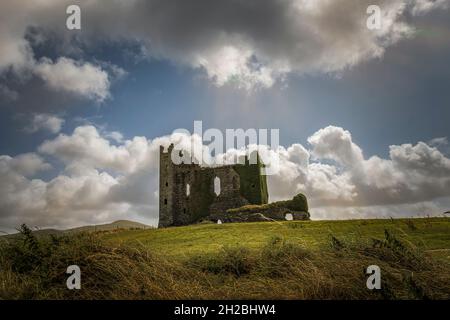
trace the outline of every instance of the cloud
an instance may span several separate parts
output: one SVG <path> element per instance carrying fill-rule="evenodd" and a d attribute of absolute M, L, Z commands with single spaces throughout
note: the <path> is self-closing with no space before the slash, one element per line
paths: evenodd
<path fill-rule="evenodd" d="M 35 74 L 42 78 L 51 89 L 57 90 L 61 90 L 83 96 L 100 102 L 105 100 L 108 97 L 110 84 L 107 73 L 99 67 L 87 62 L 85 63 L 73 60 L 65 57 L 61 57 L 54 63 L 50 60 L 45 58 L 38 62 L 34 69 Z"/>
<path fill-rule="evenodd" d="M 66 34 L 65 25 L 65 7 L 56 0 L 33 2 L 2 1 L 0 5 L 0 27 L 2 31 L 0 35 L 0 76 L 5 74 L 8 81 L 7 85 L 0 83 L 0 95 L 12 101 L 17 100 L 24 86 L 35 77 L 41 79 L 48 88 L 56 92 L 69 93 L 75 96 L 102 102 L 109 96 L 111 81 L 108 71 L 113 78 L 122 76 L 124 73 L 123 69 L 108 63 L 100 61 L 93 63 L 57 55 L 63 53 L 73 53 L 81 50 L 73 48 L 69 41 L 63 39 L 72 37 Z M 65 43 L 59 52 L 52 52 L 58 56 L 54 61 L 46 57 L 36 58 L 33 45 L 45 43 L 46 37 L 50 34 L 54 34 L 61 43 Z M 9 88 L 9 83 L 16 83 L 15 91 Z M 33 30 L 34 34 L 29 33 Z"/>
<path fill-rule="evenodd" d="M 107 3 L 108 15 L 104 14 L 105 6 L 103 2 L 96 0 L 82 3 L 82 32 L 72 32 L 65 29 L 65 8 L 72 2 L 56 0 L 19 4 L 15 1 L 7 0 L 0 4 L 2 34 L 0 38 L 0 70 L 27 68 L 34 63 L 32 46 L 25 38 L 30 26 L 37 26 L 39 34 L 33 36 L 41 41 L 50 30 L 63 45 L 62 52 L 79 52 L 80 43 L 93 46 L 106 39 L 116 42 L 138 42 L 148 58 L 168 60 L 178 64 L 205 71 L 206 75 L 219 87 L 231 83 L 243 88 L 269 87 L 291 74 L 331 73 L 336 74 L 370 59 L 380 58 L 388 48 L 403 39 L 413 36 L 414 30 L 410 17 L 448 8 L 449 0 L 364 0 L 360 1 L 344 0 L 337 2 L 326 0 L 288 0 L 284 1 L 262 0 L 236 1 L 202 0 L 191 2 L 176 0 L 129 1 L 125 3 L 117 1 Z M 379 5 L 382 11 L 382 27 L 378 30 L 369 30 L 366 26 L 367 15 L 366 10 L 369 5 Z M 102 101 L 105 96 L 104 83 L 93 89 L 80 88 L 76 89 Z M 67 90 L 71 85 L 63 85 L 49 79 L 50 84 Z M 101 71 L 90 70 L 92 74 L 101 75 Z M 57 63 L 51 69 L 64 68 Z M 71 84 L 73 78 L 63 78 Z"/>
<path fill-rule="evenodd" d="M 441 216 L 446 209 L 450 207 L 450 197 L 446 197 L 435 201 L 427 201 L 410 204 L 390 205 L 386 205 L 346 207 L 326 207 L 316 208 L 314 211 L 314 215 L 316 219 L 324 220 L 345 219 L 352 219 L 381 218 L 387 219 L 390 218 L 407 218 L 416 217 Z"/>
<path fill-rule="evenodd" d="M 389 159 L 385 159 L 375 156 L 365 159 L 361 148 L 353 142 L 351 134 L 347 131 L 339 127 L 330 126 L 316 132 L 308 140 L 312 147 L 311 153 L 316 161 L 311 163 L 307 168 L 314 171 L 308 170 L 305 175 L 307 177 L 305 186 L 312 194 L 312 201 L 319 205 L 366 206 L 412 203 L 448 196 L 448 189 L 450 185 L 450 160 L 438 149 L 420 141 L 416 145 L 408 144 L 390 146 Z M 332 181 L 339 181 L 335 192 L 329 192 L 322 182 L 320 189 L 314 188 L 320 175 L 324 175 L 325 168 L 328 173 L 327 179 L 321 179 L 328 183 Z M 325 191 L 324 196 L 315 201 L 315 194 L 320 190 Z M 333 160 L 332 165 L 325 165 L 319 162 L 325 160 Z M 333 190 L 330 185 L 328 189 Z"/>
<path fill-rule="evenodd" d="M 12 90 L 8 87 L 5 85 L 0 84 L 0 98 L 2 98 L 6 101 L 9 102 L 17 100 L 18 96 L 18 94 L 16 91 Z"/>
<path fill-rule="evenodd" d="M 307 139 L 308 141 L 313 147 L 312 153 L 316 158 L 321 159 L 325 158 L 333 160 L 345 166 L 354 166 L 359 164 L 363 159 L 362 151 L 357 145 L 353 143 L 350 132 L 346 131 L 339 127 L 329 126 L 327 128 L 321 129 Z"/>
<path fill-rule="evenodd" d="M 447 0 L 418 0 L 414 2 L 412 12 L 417 15 L 424 14 L 432 10 L 441 9 L 447 9 L 449 6 L 449 1 Z"/>
<path fill-rule="evenodd" d="M 136 1 L 130 4 L 110 7 L 112 11 L 119 11 L 124 18 L 119 23 L 111 21 L 106 17 L 99 17 L 99 10 L 93 2 L 88 9 L 88 18 L 98 17 L 96 30 L 100 32 L 107 30 L 110 38 L 125 37 L 137 37 L 147 48 L 146 53 L 153 58 L 167 59 L 183 65 L 205 70 L 209 78 L 218 86 L 230 83 L 248 89 L 256 87 L 269 87 L 290 73 L 302 74 L 319 73 L 337 73 L 371 59 L 381 57 L 388 47 L 413 34 L 413 28 L 404 17 L 413 9 L 406 4 L 416 2 L 399 0 L 357 1 L 347 0 L 336 2 L 325 0 L 310 1 L 306 0 L 271 1 L 263 0 L 241 2 L 237 1 L 228 2 L 204 0 L 195 2 L 154 0 L 152 1 Z M 366 27 L 367 6 L 377 4 L 383 9 L 382 29 L 373 32 Z M 422 12 L 426 9 L 415 9 Z M 435 6 L 429 10 L 440 8 Z"/>
<path fill-rule="evenodd" d="M 70 166 L 74 164 L 81 165 L 89 167 L 114 170 L 120 172 L 134 172 L 141 166 L 145 164 L 149 146 L 146 137 L 135 137 L 131 140 L 127 140 L 122 144 L 118 146 L 112 145 L 108 139 L 101 136 L 97 129 L 93 126 L 82 126 L 76 128 L 71 136 L 62 134 L 53 140 L 46 141 L 39 147 L 39 151 L 44 154 L 51 155 L 62 161 L 66 165 Z"/>
<path fill-rule="evenodd" d="M 104 133 L 104 135 L 105 137 L 114 141 L 118 143 L 123 143 L 124 139 L 124 138 L 123 134 L 117 131 L 108 131 Z"/>
<path fill-rule="evenodd" d="M 132 219 L 156 225 L 158 219 L 159 147 L 174 143 L 189 151 L 195 143 L 198 153 L 207 150 L 198 136 L 179 133 L 153 139 L 137 137 L 112 144 L 106 133 L 99 132 L 94 126 L 85 125 L 76 128 L 71 135 L 60 134 L 56 137 L 43 143 L 38 149 L 39 154 L 31 153 L 15 156 L 0 156 L 0 226 L 10 229 L 24 222 L 37 226 L 66 227 L 112 221 L 118 219 Z M 376 217 L 399 217 L 430 214 L 437 215 L 447 210 L 450 203 L 450 160 L 437 149 L 423 142 L 390 146 L 389 158 L 385 159 L 375 156 L 366 159 L 361 148 L 354 143 L 350 132 L 339 127 L 330 126 L 319 130 L 309 138 L 310 148 L 297 144 L 272 150 L 261 145 L 261 152 L 267 160 L 279 153 L 279 172 L 275 175 L 268 176 L 269 194 L 272 201 L 289 198 L 299 192 L 305 193 L 310 201 L 313 219 L 338 219 Z M 34 177 L 41 172 L 52 168 L 42 157 L 51 157 L 55 163 L 61 163 L 64 168 L 48 181 Z M 242 151 L 229 149 L 222 157 L 229 158 Z"/>
<path fill-rule="evenodd" d="M 445 146 L 449 144 L 447 137 L 438 137 L 429 141 L 428 144 L 432 146 Z"/>
<path fill-rule="evenodd" d="M 50 165 L 44 162 L 42 158 L 35 154 L 30 153 L 16 156 L 17 157 L 4 156 L 0 156 L 0 173 L 2 177 L 0 184 L 0 225 L 2 228 L 12 229 L 20 224 L 20 221 L 30 221 L 30 215 L 38 220 L 37 213 L 45 217 L 45 203 L 46 183 L 40 180 L 31 179 L 27 178 L 41 171 L 50 169 Z"/>
<path fill-rule="evenodd" d="M 34 114 L 32 117 L 31 122 L 26 128 L 25 126 L 25 131 L 29 133 L 34 133 L 41 130 L 45 130 L 50 132 L 54 134 L 59 133 L 65 121 L 61 118 L 53 115 L 47 114 Z"/>
<path fill-rule="evenodd" d="M 11 173 L 18 174 L 24 176 L 31 176 L 41 171 L 50 169 L 52 167 L 47 163 L 38 155 L 34 153 L 27 153 L 25 154 L 21 154 L 14 157 L 6 156 L 0 156 L 1 169 L 3 173 Z"/>

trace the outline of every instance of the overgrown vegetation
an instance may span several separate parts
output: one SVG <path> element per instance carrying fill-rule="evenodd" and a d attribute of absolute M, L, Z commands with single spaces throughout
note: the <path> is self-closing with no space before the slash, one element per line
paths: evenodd
<path fill-rule="evenodd" d="M 399 232 L 385 228 L 381 237 L 358 237 L 358 241 L 343 237 L 341 233 L 328 233 L 326 246 L 321 248 L 306 246 L 294 238 L 281 235 L 271 235 L 260 247 L 250 247 L 244 242 L 237 244 L 227 243 L 212 251 L 198 252 L 183 256 L 173 257 L 156 252 L 140 241 L 135 243 L 111 241 L 107 233 L 85 233 L 37 237 L 24 224 L 21 228 L 21 236 L 11 240 L 0 240 L 0 298 L 9 299 L 243 299 L 450 299 L 450 272 L 448 261 L 435 257 L 406 239 Z M 82 274 L 82 290 L 67 290 L 66 285 L 66 267 L 73 264 L 80 266 Z M 366 267 L 375 264 L 382 269 L 382 289 L 371 291 L 366 288 Z M 126 231 L 128 234 L 148 234 L 169 232 L 169 228 L 164 230 Z M 306 227 L 292 228 L 293 222 L 285 222 L 288 232 L 303 232 Z M 217 225 L 204 225 L 196 228 L 212 228 L 220 233 Z M 114 238 L 121 234 L 113 231 Z M 193 230 L 186 227 L 177 230 Z"/>
<path fill-rule="evenodd" d="M 308 213 L 309 207 L 308 209 L 308 204 L 307 199 L 305 195 L 301 193 L 299 193 L 290 200 L 286 200 L 274 202 L 266 204 L 258 205 L 248 205 L 237 208 L 227 210 L 228 213 L 248 212 L 250 213 L 259 212 L 276 208 L 287 208 L 291 210 L 296 211 Z"/>

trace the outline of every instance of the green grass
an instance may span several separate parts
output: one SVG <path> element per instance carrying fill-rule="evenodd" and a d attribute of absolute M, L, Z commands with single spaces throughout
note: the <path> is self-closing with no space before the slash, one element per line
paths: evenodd
<path fill-rule="evenodd" d="M 103 236 L 115 244 L 123 243 L 132 245 L 139 244 L 143 245 L 152 251 L 176 258 L 184 259 L 196 254 L 219 252 L 224 246 L 244 246 L 250 250 L 262 248 L 273 236 L 278 236 L 309 249 L 325 249 L 329 244 L 329 239 L 331 234 L 344 241 L 352 243 L 368 241 L 372 238 L 383 238 L 385 228 L 394 232 L 403 240 L 410 242 L 420 248 L 434 252 L 448 253 L 447 257 L 450 261 L 450 218 L 424 218 L 422 219 L 406 219 L 392 220 L 388 219 L 368 220 L 322 221 L 302 221 L 239 223 L 217 225 L 213 224 L 199 224 L 195 225 L 162 229 L 154 229 L 135 231 L 123 231 L 115 233 L 108 233 Z M 410 227 L 412 222 L 415 227 Z"/>
<path fill-rule="evenodd" d="M 28 228 L 23 228 L 21 236 L 13 239 L 0 237 L 0 299 L 450 299 L 450 219 L 442 218 L 425 219 L 281 222 L 229 224 L 203 224 L 163 229 L 139 230 L 115 230 L 85 233 L 73 233 L 35 237 Z M 65 285 L 67 265 L 79 265 L 82 273 L 82 290 L 68 290 Z M 367 290 L 365 269 L 373 263 L 381 268 L 382 290 Z"/>

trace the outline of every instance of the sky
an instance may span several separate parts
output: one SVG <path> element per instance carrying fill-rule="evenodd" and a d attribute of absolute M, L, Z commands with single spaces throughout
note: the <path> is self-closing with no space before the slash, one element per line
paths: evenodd
<path fill-rule="evenodd" d="M 0 230 L 8 232 L 23 223 L 39 227 L 65 228 L 128 219 L 156 225 L 158 218 L 158 146 L 182 141 L 186 145 L 201 143 L 196 137 L 172 134 L 178 127 L 193 131 L 193 121 L 202 120 L 204 128 L 280 129 L 280 172 L 268 178 L 270 201 L 287 199 L 299 192 L 305 193 L 310 201 L 312 219 L 332 219 L 437 216 L 450 209 L 450 127 L 447 122 L 450 117 L 450 0 L 335 0 L 257 0 L 235 1 L 203 0 L 64 1 L 56 0 L 20 1 L 4 0 L 0 5 Z M 68 30 L 66 8 L 75 3 L 81 8 L 81 30 Z M 380 29 L 370 30 L 367 26 L 367 7 L 374 4 L 381 9 Z"/>

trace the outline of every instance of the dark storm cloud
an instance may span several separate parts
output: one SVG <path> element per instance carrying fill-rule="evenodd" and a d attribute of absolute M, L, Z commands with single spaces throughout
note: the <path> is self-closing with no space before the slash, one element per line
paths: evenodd
<path fill-rule="evenodd" d="M 168 60 L 195 68 L 204 69 L 209 77 L 219 86 L 231 81 L 241 87 L 270 86 L 278 79 L 290 73 L 336 73 L 370 59 L 382 56 L 389 46 L 413 34 L 412 24 L 406 22 L 405 16 L 424 14 L 433 9 L 445 8 L 449 1 L 407 0 L 365 0 L 361 1 L 347 0 L 336 1 L 318 0 L 257 0 L 235 1 L 205 0 L 186 1 L 174 0 L 137 1 L 79 1 L 82 11 L 82 30 L 74 32 L 65 29 L 65 7 L 73 1 L 49 1 L 25 4 L 12 1 L 3 1 L 0 7 L 3 13 L 2 26 L 3 34 L 0 39 L 5 51 L 0 57 L 0 69 L 13 66 L 17 69 L 35 64 L 30 44 L 24 37 L 27 28 L 32 25 L 58 34 L 62 42 L 71 47 L 73 37 L 94 46 L 101 40 L 124 41 L 137 41 L 142 43 L 149 57 Z M 379 5 L 382 11 L 381 29 L 372 31 L 366 27 L 368 5 Z M 39 33 L 34 32 L 33 39 L 40 42 Z M 73 48 L 66 51 L 77 51 Z M 13 15 L 17 11 L 21 14 Z"/>

